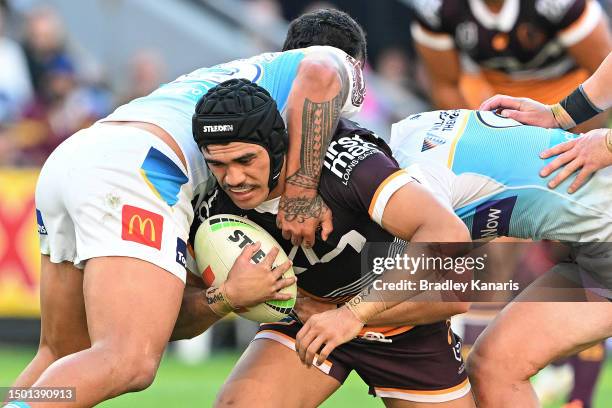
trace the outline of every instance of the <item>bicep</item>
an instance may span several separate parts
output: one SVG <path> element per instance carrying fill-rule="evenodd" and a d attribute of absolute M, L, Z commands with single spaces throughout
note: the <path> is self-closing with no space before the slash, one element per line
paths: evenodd
<path fill-rule="evenodd" d="M 469 234 L 464 224 L 454 213 L 451 209 L 444 205 L 419 183 L 413 182 L 405 185 L 396 191 L 390 198 L 385 207 L 382 218 L 382 227 L 389 232 L 400 239 L 427 242 L 469 241 Z"/>

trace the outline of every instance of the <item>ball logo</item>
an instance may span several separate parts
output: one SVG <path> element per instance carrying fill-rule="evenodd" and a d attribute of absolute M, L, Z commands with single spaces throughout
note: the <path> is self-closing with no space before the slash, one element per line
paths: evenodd
<path fill-rule="evenodd" d="M 254 243 L 254 241 L 246 235 L 243 231 L 239 230 L 234 230 L 232 235 L 228 236 L 228 240 L 235 243 L 238 243 L 239 248 L 242 249 L 247 245 L 250 245 Z M 259 249 L 250 259 L 257 265 L 266 255 L 263 250 Z"/>
<path fill-rule="evenodd" d="M 163 230 L 163 216 L 137 207 L 127 205 L 122 206 L 122 234 L 121 236 L 123 240 L 136 242 L 148 246 L 161 250 L 161 242 Z"/>

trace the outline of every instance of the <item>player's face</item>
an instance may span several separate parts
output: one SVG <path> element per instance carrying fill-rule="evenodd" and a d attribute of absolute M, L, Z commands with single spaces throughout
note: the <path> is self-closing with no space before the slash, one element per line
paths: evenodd
<path fill-rule="evenodd" d="M 265 201 L 269 195 L 268 183 L 270 167 L 270 161 L 267 151 L 261 146 L 249 143 L 236 142 L 222 145 L 210 145 L 202 152 L 213 174 L 223 189 L 237 206 L 243 209 L 253 209 Z"/>

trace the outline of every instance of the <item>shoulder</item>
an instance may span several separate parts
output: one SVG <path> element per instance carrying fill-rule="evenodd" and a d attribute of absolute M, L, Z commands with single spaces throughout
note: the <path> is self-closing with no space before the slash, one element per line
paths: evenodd
<path fill-rule="evenodd" d="M 410 4 L 414 11 L 416 20 L 428 30 L 436 32 L 447 32 L 452 35 L 452 27 L 457 17 L 462 15 L 461 10 L 465 6 L 464 1 L 450 0 L 410 0 Z"/>
<path fill-rule="evenodd" d="M 597 2 L 593 0 L 536 0 L 533 4 L 534 10 L 537 15 L 543 18 L 552 25 L 560 29 L 567 27 L 578 20 L 588 8 L 600 8 Z"/>

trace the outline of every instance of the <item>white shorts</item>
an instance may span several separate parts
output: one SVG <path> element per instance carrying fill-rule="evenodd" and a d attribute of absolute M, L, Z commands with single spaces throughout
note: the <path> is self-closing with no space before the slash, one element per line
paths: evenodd
<path fill-rule="evenodd" d="M 41 170 L 35 193 L 39 234 L 42 254 L 49 256 L 53 263 L 68 261 L 83 269 L 86 259 L 107 256 L 123 256 L 141 259 L 165 269 L 184 281 L 186 277 L 187 241 L 194 214 L 191 204 L 193 189 L 186 169 L 175 153 L 159 138 L 143 130 L 127 126 L 96 124 L 90 128 L 80 131 L 62 143 L 50 156 Z"/>

